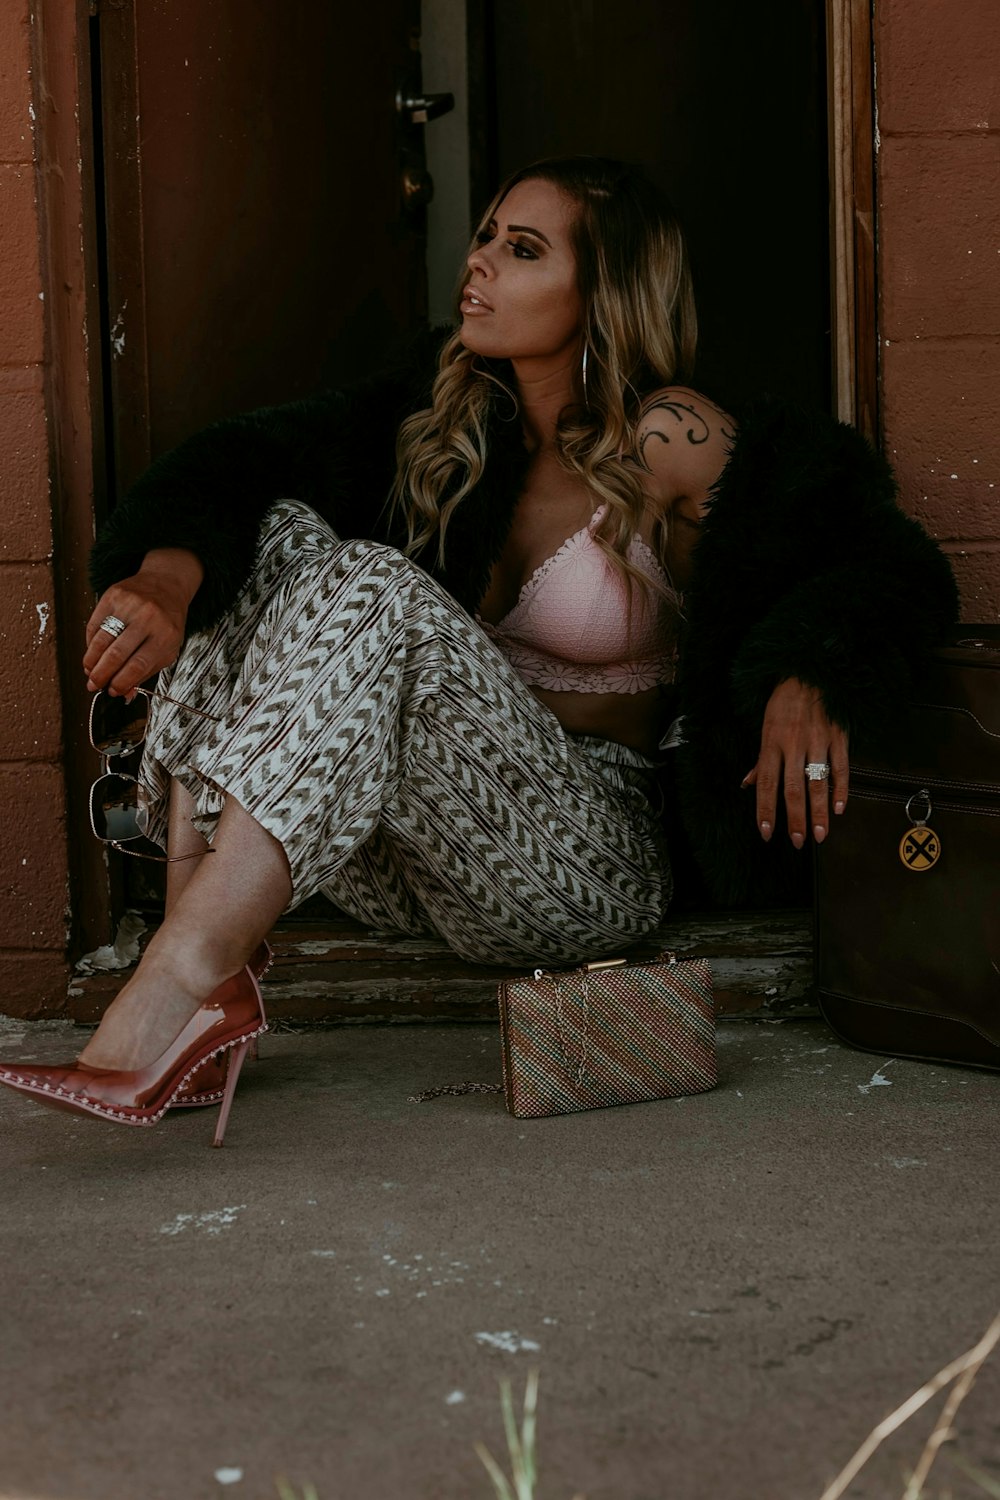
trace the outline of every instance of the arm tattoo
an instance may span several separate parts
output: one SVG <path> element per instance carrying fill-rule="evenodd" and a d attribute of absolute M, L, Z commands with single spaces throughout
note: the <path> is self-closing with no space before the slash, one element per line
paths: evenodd
<path fill-rule="evenodd" d="M 700 445 L 708 441 L 711 435 L 711 430 L 705 418 L 692 406 L 677 400 L 664 397 L 650 402 L 641 415 L 644 419 L 657 409 L 666 412 L 674 419 L 687 441 L 693 445 Z M 668 445 L 671 440 L 665 432 L 654 429 L 640 432 L 638 443 L 638 461 L 646 472 L 652 472 L 645 458 L 645 448 L 648 441 L 654 438 Z M 722 435 L 730 443 L 735 435 L 723 424 Z M 722 417 L 723 413 L 713 405 L 712 409 Z"/>

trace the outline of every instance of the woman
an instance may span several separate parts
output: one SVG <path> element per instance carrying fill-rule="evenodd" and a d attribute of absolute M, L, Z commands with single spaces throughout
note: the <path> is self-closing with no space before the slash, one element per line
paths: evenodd
<path fill-rule="evenodd" d="M 823 839 L 847 798 L 847 731 L 857 666 L 871 648 L 898 663 L 946 625 L 955 604 L 948 569 L 920 530 L 894 509 L 889 475 L 853 434 L 767 408 L 748 415 L 749 441 L 713 403 L 683 384 L 693 358 L 696 320 L 682 239 L 669 209 L 639 175 L 614 162 L 580 158 L 542 162 L 515 175 L 499 192 L 468 257 L 457 332 L 445 342 L 430 398 L 404 371 L 361 391 L 253 414 L 200 434 L 154 466 L 115 513 L 94 554 L 100 598 L 88 627 L 87 686 L 124 695 L 177 661 L 154 712 L 143 766 L 150 833 L 170 849 L 166 919 L 76 1065 L 3 1071 L 3 1082 L 83 1111 L 148 1124 L 174 1102 L 203 1102 L 212 1052 L 235 1045 L 220 1133 L 248 1039 L 264 1025 L 255 979 L 246 966 L 281 912 L 318 890 L 373 925 L 439 933 L 457 952 L 485 961 L 571 963 L 616 951 L 660 923 L 672 889 L 655 797 L 686 595 L 685 675 L 697 664 L 681 730 L 695 803 L 699 761 L 727 767 L 716 791 L 722 831 L 738 786 L 756 785 L 756 830 L 768 845 L 783 809 L 792 850 Z M 808 607 L 839 569 L 853 614 L 823 618 L 812 658 Z M 795 480 L 778 474 L 772 515 L 753 492 L 776 470 L 774 425 L 781 422 Z M 868 712 L 887 695 L 875 668 L 857 686 Z M 900 602 L 899 577 L 923 592 L 918 625 Z M 762 641 L 741 670 L 736 658 L 756 629 Z M 384 455 L 398 430 L 397 473 L 392 481 Z"/>

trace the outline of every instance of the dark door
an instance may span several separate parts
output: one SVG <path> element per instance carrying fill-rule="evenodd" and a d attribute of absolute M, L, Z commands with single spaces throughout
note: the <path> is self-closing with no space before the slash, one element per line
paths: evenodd
<path fill-rule="evenodd" d="M 388 345 L 425 317 L 424 211 L 406 203 L 400 174 L 420 156 L 422 131 L 396 109 L 397 92 L 418 92 L 420 0 L 383 0 L 372 6 L 317 0 L 100 0 L 95 26 L 95 83 L 101 95 L 107 414 L 110 492 L 120 494 L 155 455 L 208 421 L 251 406 L 281 401 L 371 371 Z"/>
<path fill-rule="evenodd" d="M 493 89 L 492 135 L 485 148 L 499 177 L 524 163 L 549 154 L 592 152 L 638 161 L 665 187 L 678 210 L 692 250 L 701 334 L 698 382 L 725 401 L 768 390 L 830 405 L 829 226 L 826 131 L 826 80 L 823 7 L 810 0 L 774 0 L 762 8 L 737 0 L 615 0 L 614 4 L 544 5 L 532 0 L 469 1 L 486 26 L 485 71 L 469 85 L 487 98 Z"/>

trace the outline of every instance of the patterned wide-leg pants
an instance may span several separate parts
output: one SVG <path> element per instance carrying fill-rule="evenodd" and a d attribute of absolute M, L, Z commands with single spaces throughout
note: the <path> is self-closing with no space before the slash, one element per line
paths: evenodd
<path fill-rule="evenodd" d="M 497 962 L 578 962 L 616 951 L 659 924 L 672 892 L 669 863 L 651 798 L 656 766 L 643 755 L 612 742 L 567 734 L 473 620 L 426 574 L 393 548 L 367 541 L 341 542 L 309 506 L 283 500 L 268 515 L 254 572 L 234 607 L 215 629 L 191 636 L 172 671 L 160 677 L 163 692 L 214 717 L 214 724 L 160 700 L 155 701 L 140 775 L 149 836 L 165 845 L 170 778 L 177 777 L 196 800 L 195 826 L 211 841 L 226 797 L 231 796 L 284 846 L 293 878 L 292 907 L 317 891 L 366 924 L 411 933 L 435 932 L 465 958 Z"/>

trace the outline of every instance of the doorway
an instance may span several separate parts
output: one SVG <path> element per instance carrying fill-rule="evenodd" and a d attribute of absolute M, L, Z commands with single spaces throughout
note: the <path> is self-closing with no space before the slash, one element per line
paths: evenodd
<path fill-rule="evenodd" d="M 584 0 L 570 8 L 514 0 L 388 0 L 366 9 L 312 0 L 150 0 L 140 8 L 95 0 L 91 32 L 94 84 L 108 475 L 99 515 L 156 455 L 208 421 L 248 407 L 284 400 L 372 371 L 385 348 L 425 322 L 445 318 L 471 228 L 498 179 L 528 159 L 582 150 L 637 160 L 672 196 L 691 243 L 702 333 L 696 384 L 725 404 L 769 390 L 830 407 L 828 203 L 824 15 L 812 0 L 774 0 L 765 13 L 729 0 L 682 6 L 671 0 Z M 396 108 L 399 95 L 422 90 L 454 92 L 455 112 L 420 127 Z M 425 146 L 437 192 L 429 210 L 402 192 L 402 168 L 420 171 Z M 158 898 L 149 867 L 128 860 L 128 886 L 115 904 Z"/>
<path fill-rule="evenodd" d="M 539 157 L 584 152 L 623 158 L 642 165 L 673 201 L 687 234 L 694 269 L 701 335 L 696 384 L 725 405 L 769 391 L 830 408 L 830 294 L 825 13 L 813 0 L 775 0 L 764 9 L 728 0 L 702 0 L 696 7 L 669 0 L 586 0 L 567 8 L 525 0 L 424 0 L 424 70 L 432 88 L 447 77 L 464 114 L 445 122 L 428 144 L 429 162 L 447 211 L 432 204 L 429 258 L 432 310 L 443 316 L 471 227 L 497 183 L 512 170 Z M 453 206 L 464 201 L 469 215 L 463 225 Z"/>

